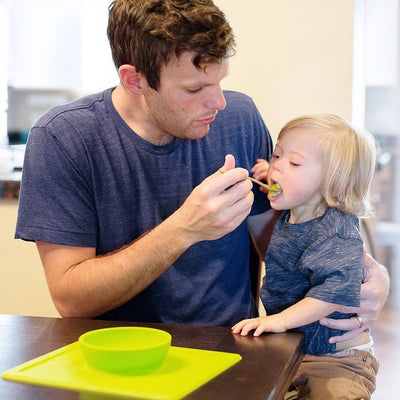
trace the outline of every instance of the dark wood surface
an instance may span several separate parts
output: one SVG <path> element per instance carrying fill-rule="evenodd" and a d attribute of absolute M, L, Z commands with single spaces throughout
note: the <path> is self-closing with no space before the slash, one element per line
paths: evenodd
<path fill-rule="evenodd" d="M 90 330 L 113 326 L 149 326 L 165 330 L 171 333 L 173 346 L 239 353 L 243 358 L 240 362 L 184 398 L 186 399 L 251 400 L 281 399 L 287 388 L 303 356 L 303 336 L 299 333 L 266 334 L 261 337 L 243 337 L 231 333 L 230 328 L 167 324 L 148 324 L 93 320 L 87 319 L 69 319 L 0 315 L 0 373 L 22 363 L 76 341 L 80 335 Z M 17 383 L 0 379 L 0 398 L 20 400 L 46 400 L 50 399 L 65 400 L 85 399 L 85 395 L 76 392 Z M 117 398 L 110 396 L 96 396 L 92 399 L 104 400 Z"/>

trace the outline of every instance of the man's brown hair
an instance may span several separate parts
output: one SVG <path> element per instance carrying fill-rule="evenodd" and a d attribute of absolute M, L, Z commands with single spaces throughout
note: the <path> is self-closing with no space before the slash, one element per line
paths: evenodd
<path fill-rule="evenodd" d="M 160 83 L 160 75 L 161 67 L 169 62 L 173 56 L 178 58 L 184 52 L 194 52 L 193 64 L 198 68 L 210 63 L 218 63 L 235 53 L 235 42 L 232 30 L 222 11 L 210 0 L 114 0 L 109 7 L 109 17 L 107 33 L 111 48 L 114 62 L 117 69 L 124 64 L 129 64 L 135 66 L 137 71 L 143 73 L 147 80 L 150 87 L 157 90 Z"/>

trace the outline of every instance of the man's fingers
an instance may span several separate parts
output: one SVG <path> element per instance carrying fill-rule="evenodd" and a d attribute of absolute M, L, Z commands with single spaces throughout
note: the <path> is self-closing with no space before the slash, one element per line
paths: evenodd
<path fill-rule="evenodd" d="M 351 317 L 353 318 L 343 319 L 339 319 L 323 318 L 320 320 L 320 324 L 324 326 L 326 326 L 333 329 L 344 330 L 354 330 L 360 327 L 360 323 L 356 317 Z"/>
<path fill-rule="evenodd" d="M 357 329 L 346 332 L 345 334 L 338 336 L 336 336 L 329 338 L 329 343 L 338 343 L 346 341 L 354 338 L 361 334 L 363 331 L 363 329 Z"/>
<path fill-rule="evenodd" d="M 356 316 L 348 319 L 339 319 L 323 318 L 319 321 L 321 325 L 326 326 L 330 328 L 339 330 L 348 331 L 342 335 L 329 338 L 329 343 L 337 343 L 345 341 L 356 337 L 372 325 L 369 320 L 364 320 L 361 316 Z"/>
<path fill-rule="evenodd" d="M 223 168 L 226 171 L 230 169 L 235 168 L 235 159 L 233 155 L 229 154 L 228 153 L 225 157 L 225 160 Z"/>

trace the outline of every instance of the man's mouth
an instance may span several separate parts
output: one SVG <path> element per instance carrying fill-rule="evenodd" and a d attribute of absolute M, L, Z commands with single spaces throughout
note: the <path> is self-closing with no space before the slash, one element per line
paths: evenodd
<path fill-rule="evenodd" d="M 198 120 L 200 124 L 207 125 L 212 123 L 215 119 L 216 115 L 212 115 L 214 116 L 211 116 Z"/>

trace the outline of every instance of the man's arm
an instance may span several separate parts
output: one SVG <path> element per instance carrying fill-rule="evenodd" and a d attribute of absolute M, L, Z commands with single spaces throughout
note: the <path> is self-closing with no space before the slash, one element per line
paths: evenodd
<path fill-rule="evenodd" d="M 329 340 L 330 343 L 339 343 L 354 338 L 371 326 L 378 319 L 379 314 L 385 303 L 388 295 L 390 283 L 389 276 L 386 268 L 380 264 L 369 254 L 365 252 L 364 263 L 365 281 L 361 287 L 361 305 L 359 308 L 351 307 L 343 307 L 337 311 L 345 313 L 357 313 L 359 318 L 353 317 L 349 319 L 342 319 L 338 320 L 327 318 L 320 319 L 321 324 L 335 329 L 346 330 L 350 331 L 340 336 L 331 337 Z"/>
<path fill-rule="evenodd" d="M 207 178 L 193 190 L 182 206 L 172 215 L 152 230 L 130 244 L 115 252 L 102 256 L 96 256 L 94 248 L 77 247 L 37 242 L 37 246 L 44 268 L 50 292 L 56 307 L 63 317 L 94 317 L 125 303 L 143 290 L 156 279 L 191 246 L 200 241 L 217 239 L 234 230 L 249 214 L 253 202 L 252 183 L 246 178 L 248 174 L 246 170 L 234 167 L 234 158 L 228 155 L 224 167 L 228 171 L 224 175 L 217 172 Z"/>

